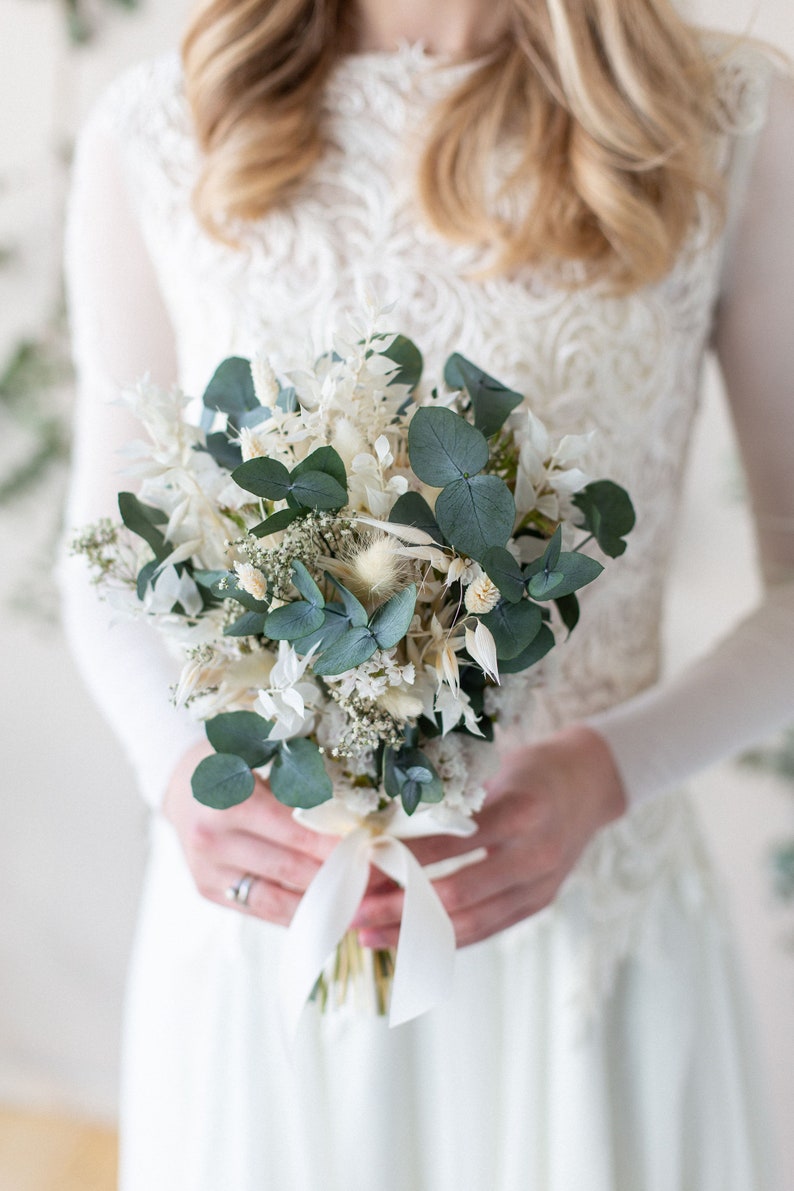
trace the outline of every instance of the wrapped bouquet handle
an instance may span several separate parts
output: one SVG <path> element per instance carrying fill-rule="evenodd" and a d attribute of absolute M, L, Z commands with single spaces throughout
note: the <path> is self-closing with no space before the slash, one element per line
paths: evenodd
<path fill-rule="evenodd" d="M 403 1024 L 433 1008 L 449 995 L 454 971 L 455 931 L 426 871 L 403 841 L 443 833 L 463 837 L 475 834 L 476 826 L 469 817 L 445 815 L 442 822 L 430 811 L 411 818 L 395 803 L 386 812 L 362 819 L 333 800 L 311 810 L 295 812 L 300 823 L 313 830 L 342 837 L 307 889 L 288 930 L 281 963 L 280 984 L 282 1011 L 289 1039 L 295 1036 L 302 1011 L 325 965 L 347 931 L 364 896 L 372 864 L 406 890 L 397 952 L 389 1018 L 390 1027 Z M 461 861 L 469 864 L 476 852 Z"/>

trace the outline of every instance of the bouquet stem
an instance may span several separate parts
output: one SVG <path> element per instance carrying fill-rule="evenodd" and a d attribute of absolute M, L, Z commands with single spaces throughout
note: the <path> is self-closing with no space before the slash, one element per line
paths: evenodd
<path fill-rule="evenodd" d="M 318 1005 L 321 1013 L 332 1012 L 344 1006 L 350 1006 L 361 1012 L 376 1016 L 386 1016 L 389 1011 L 395 960 L 394 950 L 388 949 L 372 949 L 361 946 L 356 930 L 346 932 L 316 983 L 311 999 Z"/>

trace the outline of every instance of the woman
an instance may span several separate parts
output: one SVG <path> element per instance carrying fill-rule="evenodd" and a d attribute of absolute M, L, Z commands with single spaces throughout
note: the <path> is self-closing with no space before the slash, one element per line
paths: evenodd
<path fill-rule="evenodd" d="M 117 626 L 106 639 L 81 575 L 66 576 L 68 620 L 83 671 L 131 754 L 155 815 L 151 859 L 130 990 L 123 1109 L 122 1186 L 126 1191 L 260 1191 L 264 1188 L 418 1191 L 637 1191 L 768 1191 L 772 1184 L 719 907 L 685 798 L 676 789 L 687 775 L 793 716 L 794 470 L 791 466 L 794 341 L 785 324 L 794 302 L 792 91 L 759 54 L 700 38 L 661 0 L 438 0 L 431 6 L 402 1 L 211 0 L 187 31 L 183 69 L 171 59 L 133 71 L 109 94 L 82 135 L 67 249 L 81 395 L 70 522 L 112 513 L 117 485 L 111 448 L 138 433 L 104 400 L 144 372 L 199 392 L 219 359 L 265 347 L 281 369 L 305 360 L 307 338 L 320 350 L 368 290 L 396 303 L 393 323 L 423 346 L 431 375 L 455 348 L 528 395 L 539 415 L 558 431 L 598 429 L 591 470 L 626 484 L 639 512 L 629 551 L 586 599 L 585 621 L 530 710 L 517 702 L 476 840 L 488 857 L 437 884 L 460 944 L 454 997 L 438 1011 L 390 1033 L 378 1019 L 343 1022 L 307 1011 L 292 1061 L 281 1050 L 274 986 L 283 929 L 331 844 L 299 828 L 263 787 L 235 811 L 210 812 L 192 801 L 187 778 L 203 748 L 196 728 L 165 706 L 169 667 L 137 626 Z M 658 619 L 701 361 L 709 341 L 721 357 L 747 466 L 768 590 L 764 603 L 713 654 L 670 684 L 658 682 Z M 374 881 L 357 919 L 365 944 L 392 944 L 399 920 L 400 892 Z M 422 863 L 469 848 L 439 838 L 415 847 Z M 246 875 L 247 900 L 225 898 Z"/>

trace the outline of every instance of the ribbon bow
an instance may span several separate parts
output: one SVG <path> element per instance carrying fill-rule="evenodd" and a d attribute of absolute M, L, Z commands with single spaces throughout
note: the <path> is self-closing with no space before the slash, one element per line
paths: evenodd
<path fill-rule="evenodd" d="M 403 887 L 405 894 L 392 989 L 389 1023 L 393 1027 L 417 1017 L 441 1002 L 450 993 L 454 967 L 455 941 L 454 928 L 429 878 L 442 875 L 438 865 L 424 870 L 403 841 L 444 833 L 466 838 L 478 829 L 471 819 L 446 812 L 443 821 L 434 816 L 432 807 L 409 817 L 398 802 L 379 813 L 361 818 L 333 799 L 313 809 L 296 811 L 294 817 L 311 830 L 342 837 L 307 889 L 288 929 L 280 972 L 280 987 L 283 1015 L 289 1037 L 294 1037 L 302 1011 L 326 962 L 350 926 L 366 891 L 371 864 Z M 483 857 L 480 849 L 454 861 L 454 869 Z M 448 862 L 443 862 L 445 873 L 451 871 Z"/>

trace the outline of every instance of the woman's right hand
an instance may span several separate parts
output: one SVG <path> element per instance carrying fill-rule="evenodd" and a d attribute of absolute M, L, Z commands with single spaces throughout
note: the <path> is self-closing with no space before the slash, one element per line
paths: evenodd
<path fill-rule="evenodd" d="M 210 752 L 205 741 L 186 753 L 172 775 L 163 803 L 163 814 L 175 829 L 197 888 L 204 897 L 223 906 L 230 907 L 279 925 L 288 926 L 304 891 L 338 840 L 308 830 L 295 821 L 291 810 L 277 801 L 264 781 L 257 776 L 254 794 L 242 804 L 225 810 L 216 810 L 203 806 L 192 795 L 190 778 L 198 762 Z M 245 906 L 228 898 L 227 891 L 237 885 L 246 874 L 255 878 Z"/>

